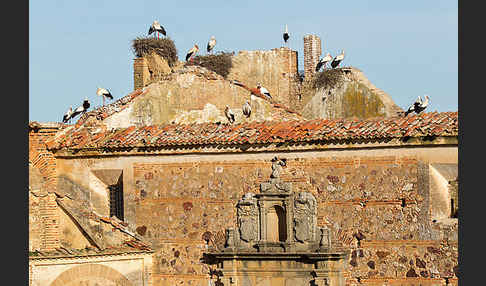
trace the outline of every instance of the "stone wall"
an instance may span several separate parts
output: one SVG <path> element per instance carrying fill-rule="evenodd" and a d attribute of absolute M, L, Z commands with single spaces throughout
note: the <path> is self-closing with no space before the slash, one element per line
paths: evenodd
<path fill-rule="evenodd" d="M 424 151 L 414 148 L 407 153 L 403 151 L 367 150 L 324 152 L 301 152 L 274 154 L 209 155 L 121 157 L 98 159 L 64 159 L 59 161 L 61 174 L 64 170 L 79 171 L 84 175 L 72 179 L 74 185 L 84 180 L 92 170 L 111 169 L 116 165 L 123 170 L 125 213 L 125 221 L 146 240 L 150 242 L 155 250 L 154 257 L 154 285 L 172 285 L 181 281 L 195 285 L 207 285 L 209 267 L 199 261 L 206 248 L 203 234 L 208 231 L 214 235 L 219 234 L 226 228 L 235 227 L 235 203 L 246 191 L 258 192 L 259 183 L 268 180 L 271 170 L 270 157 L 275 155 L 289 158 L 282 179 L 292 183 L 295 191 L 311 191 L 318 200 L 318 225 L 331 228 L 333 239 L 352 249 L 352 254 L 347 264 L 347 281 L 352 285 L 380 283 L 405 281 L 427 285 L 440 285 L 446 278 L 452 281 L 457 270 L 457 219 L 447 226 L 433 224 L 430 217 L 429 178 L 429 161 L 447 158 L 444 154 L 434 159 L 432 155 L 441 153 L 440 148 L 428 148 L 429 156 L 413 156 Z"/>
<path fill-rule="evenodd" d="M 290 106 L 290 100 L 293 95 L 293 83 L 298 76 L 298 69 L 297 52 L 283 47 L 273 49 L 269 51 L 241 51 L 236 55 L 232 57 L 232 67 L 226 79 L 236 79 L 251 87 L 256 87 L 259 82 L 268 89 L 275 101 Z M 210 96 L 218 96 L 218 98 L 226 98 L 222 100 L 221 104 L 229 104 L 230 106 L 235 103 L 226 97 L 221 97 L 221 94 L 226 94 L 234 96 L 238 93 L 248 95 L 250 93 L 236 86 L 239 91 L 227 90 L 228 82 L 221 77 L 216 77 L 211 79 L 206 79 L 205 85 L 202 89 L 197 87 L 191 88 L 191 95 L 198 95 L 196 96 L 184 96 L 175 92 L 172 96 L 185 105 L 187 110 L 196 109 L 202 109 L 206 102 L 210 101 Z M 134 89 L 145 87 L 154 82 L 161 83 L 169 78 L 162 76 L 170 74 L 171 70 L 163 60 L 155 56 L 143 58 L 138 58 L 134 60 Z M 176 73 L 184 67 L 179 63 L 172 71 Z M 184 103 L 185 98 L 190 99 Z M 185 85 L 191 85 L 190 81 Z M 157 74 L 158 70 L 163 70 Z M 220 80 L 224 82 L 214 82 Z"/>

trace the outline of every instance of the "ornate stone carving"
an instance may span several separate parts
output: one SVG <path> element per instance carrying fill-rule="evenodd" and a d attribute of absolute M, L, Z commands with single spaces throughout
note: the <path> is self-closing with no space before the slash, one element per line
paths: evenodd
<path fill-rule="evenodd" d="M 286 166 L 286 159 L 282 158 L 274 157 L 272 160 L 272 172 L 270 176 L 270 180 L 266 182 L 260 183 L 260 191 L 263 193 L 288 193 L 291 191 L 291 187 L 289 183 L 284 182 L 280 180 L 280 175 L 282 168 Z"/>
<path fill-rule="evenodd" d="M 270 177 L 273 178 L 279 178 L 280 174 L 282 170 L 282 167 L 286 166 L 286 158 L 280 159 L 278 157 L 274 157 L 271 161 L 272 161 L 272 173 Z"/>
<path fill-rule="evenodd" d="M 295 239 L 300 242 L 313 241 L 315 240 L 316 224 L 316 200 L 314 196 L 310 193 L 306 192 L 302 192 L 294 199 L 294 227 Z"/>
<path fill-rule="evenodd" d="M 240 238 L 244 241 L 248 242 L 258 239 L 258 208 L 256 204 L 256 200 L 253 193 L 246 193 L 241 200 L 237 203 L 237 212 L 238 222 L 240 234 Z"/>

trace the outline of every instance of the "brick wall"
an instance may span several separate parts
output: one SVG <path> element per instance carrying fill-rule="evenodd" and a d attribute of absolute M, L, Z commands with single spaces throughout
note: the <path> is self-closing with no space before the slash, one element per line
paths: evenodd
<path fill-rule="evenodd" d="M 304 69 L 305 79 L 308 80 L 312 78 L 312 76 L 315 72 L 315 68 L 320 58 L 322 52 L 321 47 L 321 40 L 319 36 L 313 35 L 304 35 Z"/>
<path fill-rule="evenodd" d="M 56 134 L 59 130 L 60 126 L 56 123 L 44 123 L 42 124 L 31 124 L 29 131 L 29 176 L 33 176 L 29 182 L 34 188 L 29 195 L 29 235 L 33 236 L 30 242 L 29 249 L 50 250 L 59 247 L 59 216 L 55 193 L 57 181 L 57 164 L 53 154 L 46 149 L 45 142 Z M 37 177 L 42 176 L 42 178 Z"/>
<path fill-rule="evenodd" d="M 47 123 L 37 128 L 29 128 L 29 161 L 33 167 L 38 168 L 45 180 L 45 186 L 46 190 L 54 190 L 57 182 L 56 177 L 56 160 L 51 152 L 46 149 L 45 142 L 54 136 L 59 130 L 58 124 L 51 124 Z"/>

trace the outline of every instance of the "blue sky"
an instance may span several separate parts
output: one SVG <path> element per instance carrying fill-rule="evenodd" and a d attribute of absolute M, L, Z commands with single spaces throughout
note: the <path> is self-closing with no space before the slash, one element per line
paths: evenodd
<path fill-rule="evenodd" d="M 428 94 L 432 101 L 427 111 L 458 111 L 458 1 L 443 0 L 427 1 L 418 0 L 400 1 L 379 0 L 373 1 L 228 1 L 103 1 L 99 0 L 71 1 L 31 1 L 29 3 L 29 120 L 44 122 L 61 121 L 62 116 L 71 104 L 75 108 L 87 97 L 94 107 L 101 105 L 101 99 L 95 94 L 97 86 L 102 86 L 110 90 L 117 99 L 133 91 L 133 61 L 135 57 L 131 49 L 131 41 L 138 36 L 145 36 L 152 21 L 157 18 L 176 45 L 179 59 L 183 60 L 187 51 L 196 43 L 201 47 L 201 54 L 205 54 L 204 47 L 212 34 L 218 40 L 214 51 L 267 50 L 283 46 L 282 34 L 284 25 L 288 25 L 290 35 L 289 46 L 299 54 L 299 70 L 303 69 L 303 35 L 316 33 L 322 40 L 323 54 L 328 51 L 333 55 L 345 48 L 346 56 L 343 64 L 359 68 L 375 86 L 387 92 L 400 107 L 405 108 L 420 95 Z"/>

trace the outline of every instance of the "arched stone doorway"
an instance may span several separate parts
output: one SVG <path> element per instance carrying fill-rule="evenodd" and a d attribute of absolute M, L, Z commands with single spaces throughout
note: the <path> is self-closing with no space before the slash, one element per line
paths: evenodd
<path fill-rule="evenodd" d="M 96 264 L 85 264 L 70 268 L 59 275 L 50 285 L 53 286 L 131 286 L 133 285 L 128 279 L 115 269 L 104 265 Z"/>

